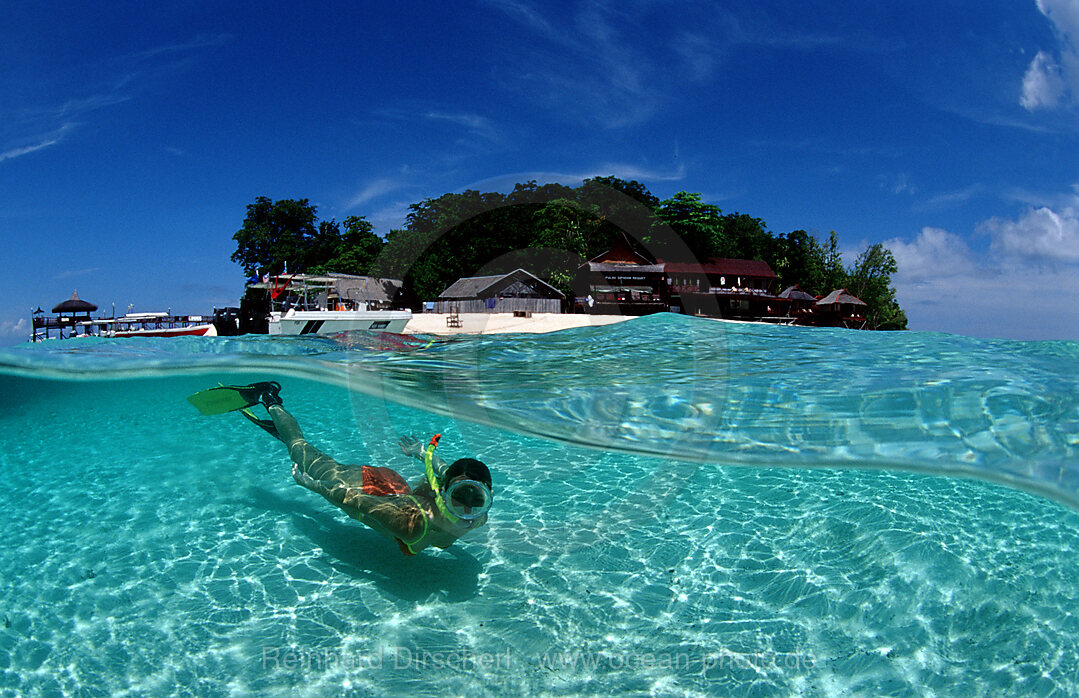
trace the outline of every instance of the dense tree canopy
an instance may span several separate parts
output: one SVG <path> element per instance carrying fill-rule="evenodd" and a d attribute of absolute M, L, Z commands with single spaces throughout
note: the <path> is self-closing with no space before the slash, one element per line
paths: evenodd
<path fill-rule="evenodd" d="M 724 213 L 718 206 L 705 202 L 700 194 L 683 191 L 661 201 L 639 182 L 599 176 L 575 187 L 531 181 L 518 185 L 508 194 L 469 190 L 411 204 L 404 226 L 380 238 L 365 217 L 348 216 L 340 226 L 335 220 L 317 222 L 316 209 L 307 199 L 273 201 L 263 196 L 248 206 L 243 226 L 234 236 L 238 247 L 232 258 L 248 273 L 282 273 L 287 262 L 290 271 L 353 273 L 403 279 L 417 298 L 432 299 L 461 276 L 504 273 L 522 266 L 569 294 L 571 281 L 578 265 L 608 249 L 616 236 L 625 232 L 646 257 L 671 261 L 690 261 L 724 257 L 765 260 L 778 275 L 782 286 L 797 285 L 817 297 L 843 287 L 866 302 L 869 327 L 883 329 L 905 329 L 906 317 L 896 301 L 891 279 L 897 268 L 893 254 L 878 242 L 864 251 L 849 269 L 843 266 L 838 236 L 833 230 L 825 241 L 802 229 L 779 235 L 769 232 L 764 221 L 743 213 Z"/>

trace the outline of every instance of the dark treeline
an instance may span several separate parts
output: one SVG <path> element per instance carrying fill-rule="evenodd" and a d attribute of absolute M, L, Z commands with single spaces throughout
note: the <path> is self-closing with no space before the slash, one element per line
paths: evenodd
<path fill-rule="evenodd" d="M 507 194 L 473 191 L 447 194 L 411 205 L 403 228 L 391 230 L 383 241 L 364 217 L 350 216 L 342 221 L 317 221 L 315 206 L 305 199 L 272 201 L 262 196 L 248 206 L 244 225 L 234 236 L 238 247 L 232 257 L 248 274 L 284 272 L 286 261 L 291 272 L 323 273 L 329 271 L 403 279 L 418 299 L 431 300 L 460 277 L 505 273 L 521 266 L 571 295 L 575 271 L 582 262 L 605 251 L 623 230 L 644 256 L 667 261 L 705 261 L 713 256 L 765 260 L 779 276 L 781 286 L 798 285 L 805 291 L 818 296 L 843 287 L 867 303 L 868 326 L 877 329 L 905 329 L 906 317 L 896 301 L 890 278 L 897 271 L 893 254 L 880 243 L 869 246 L 849 268 L 843 265 L 836 232 L 823 241 L 803 229 L 780 235 L 767 230 L 764 220 L 740 213 L 724 213 L 719 207 L 703 202 L 700 194 L 680 192 L 662 201 L 638 182 L 605 177 L 585 180 L 579 187 L 526 182 Z"/>

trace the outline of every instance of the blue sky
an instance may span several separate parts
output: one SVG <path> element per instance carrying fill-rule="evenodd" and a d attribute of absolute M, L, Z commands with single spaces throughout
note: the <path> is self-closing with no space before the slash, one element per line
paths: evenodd
<path fill-rule="evenodd" d="M 7 294 L 0 316 L 0 344 L 27 338 L 30 308 L 51 306 L 77 292 L 103 309 L 203 313 L 236 302 L 244 285 L 240 268 L 228 260 L 247 205 L 258 196 L 311 199 L 323 219 L 365 214 L 381 234 L 401 224 L 409 203 L 468 188 L 495 190 L 529 179 L 573 183 L 583 177 L 608 174 L 641 181 L 660 198 L 687 189 L 724 209 L 759 216 L 777 234 L 801 228 L 825 237 L 835 229 L 851 259 L 867 243 L 886 242 L 901 265 L 895 282 L 912 329 L 1023 339 L 1079 339 L 1079 2 L 1060 0 L 1005 2 L 705 2 L 465 0 L 457 3 L 213 3 L 194 1 L 177 4 L 8 2 L 0 29 L 0 237 Z"/>

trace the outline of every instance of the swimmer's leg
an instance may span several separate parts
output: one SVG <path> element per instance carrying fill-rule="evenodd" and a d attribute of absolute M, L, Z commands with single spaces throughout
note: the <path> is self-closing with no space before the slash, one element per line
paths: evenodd
<path fill-rule="evenodd" d="M 353 475 L 352 470 L 358 471 L 354 475 L 361 475 L 360 469 L 342 465 L 307 442 L 296 419 L 279 404 L 267 406 L 267 408 L 279 438 L 287 447 L 290 457 L 301 473 L 313 480 L 322 481 L 329 486 L 340 485 L 362 487 L 362 478 L 353 482 L 351 477 L 346 479 L 345 475 Z"/>

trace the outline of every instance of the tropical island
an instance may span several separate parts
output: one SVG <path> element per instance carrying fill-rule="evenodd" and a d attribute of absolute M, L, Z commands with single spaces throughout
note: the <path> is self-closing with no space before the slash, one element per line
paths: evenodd
<path fill-rule="evenodd" d="M 641 183 L 612 177 L 596 177 L 574 187 L 558 184 L 518 183 L 509 194 L 469 190 L 411 204 L 403 227 L 380 237 L 365 216 L 349 216 L 342 221 L 317 219 L 317 208 L 307 199 L 272 200 L 261 196 L 248 206 L 242 227 L 233 236 L 238 246 L 232 256 L 251 280 L 290 274 L 338 274 L 400 280 L 394 304 L 418 310 L 438 298 L 441 311 L 456 300 L 459 308 L 468 298 L 453 298 L 453 290 L 478 285 L 463 283 L 473 279 L 539 280 L 549 298 L 560 300 L 561 312 L 599 312 L 605 308 L 632 315 L 667 310 L 720 317 L 741 312 L 757 318 L 796 319 L 812 302 L 829 301 L 828 308 L 853 301 L 850 311 L 864 329 L 905 330 L 907 321 L 890 281 L 897 268 L 893 254 L 879 242 L 864 249 L 851 266 L 844 266 L 835 230 L 824 241 L 803 229 L 780 234 L 769 231 L 763 220 L 744 213 L 726 213 L 697 194 L 683 191 L 661 201 Z M 729 306 L 710 308 L 719 299 L 729 299 Z M 616 265 L 621 274 L 608 273 Z"/>

